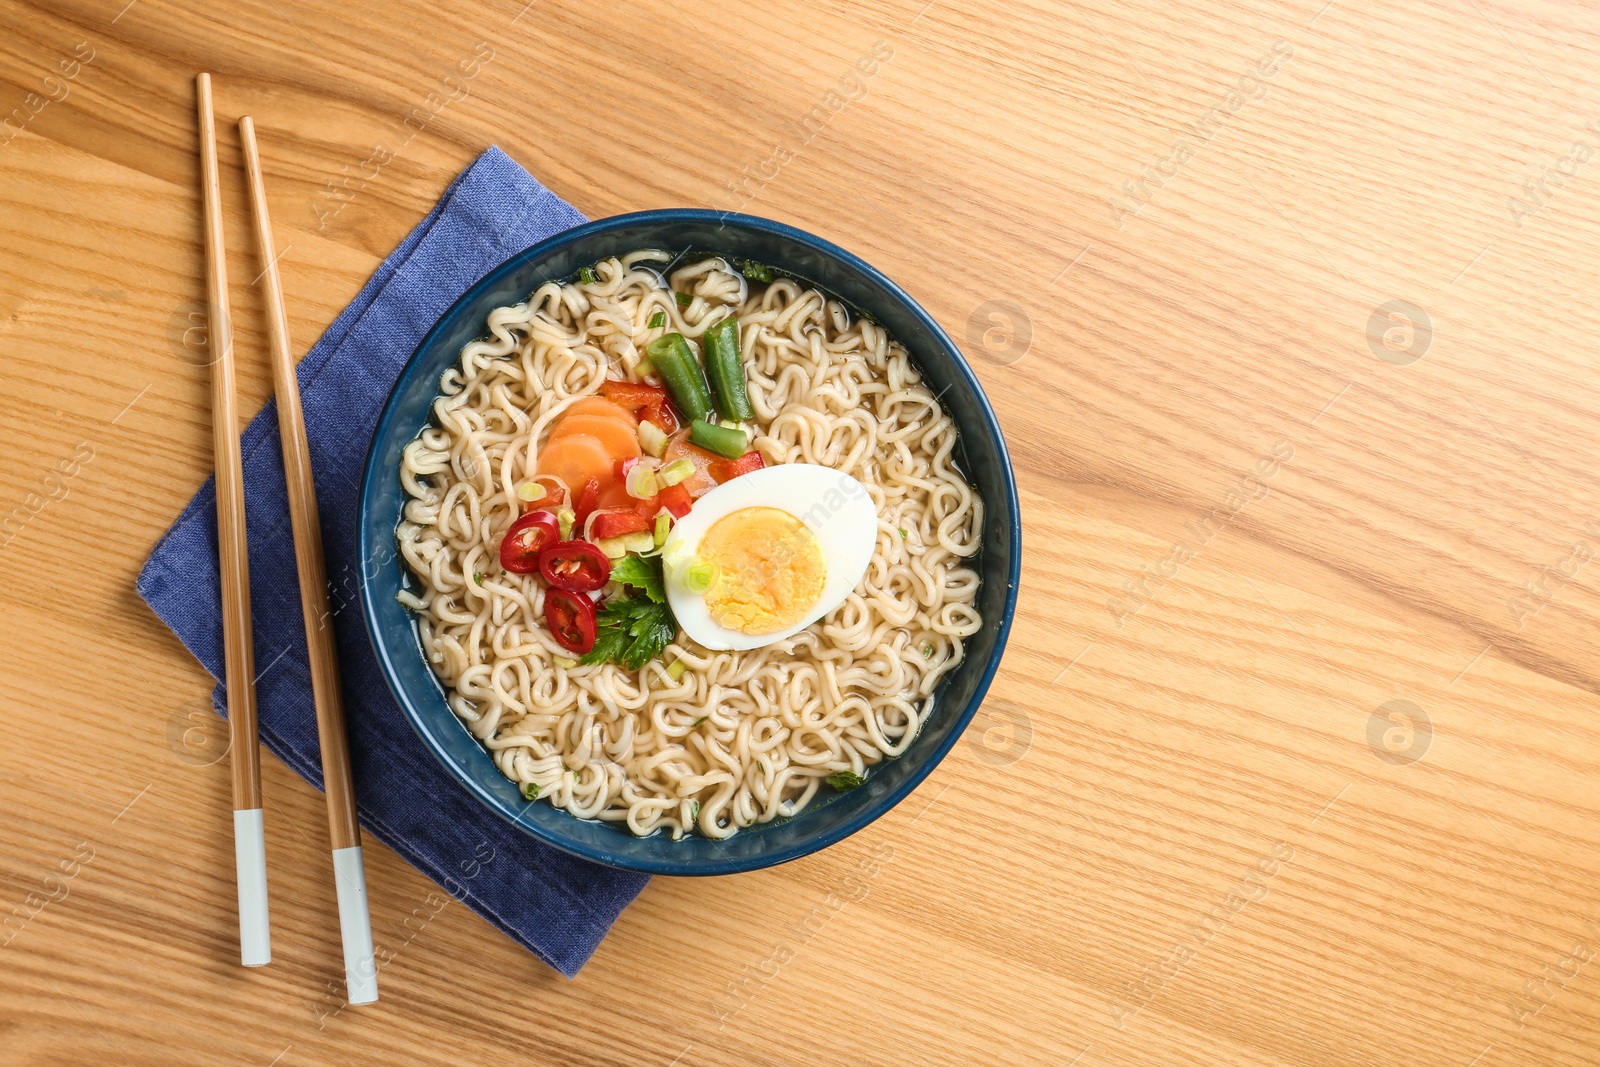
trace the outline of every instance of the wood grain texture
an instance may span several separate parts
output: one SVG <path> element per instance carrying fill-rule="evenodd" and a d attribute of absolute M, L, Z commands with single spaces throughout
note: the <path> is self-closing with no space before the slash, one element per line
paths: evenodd
<path fill-rule="evenodd" d="M 0 331 L 0 437 L 8 460 L 0 552 L 5 708 L 0 753 L 0 1061 L 20 1063 L 723 1065 L 1402 1064 L 1492 1067 L 1600 1062 L 1600 484 L 1600 382 L 1595 372 L 1600 11 L 1574 0 L 1088 0 L 874 0 L 809 4 L 368 3 L 0 2 Z M 319 796 L 274 759 L 263 760 L 275 963 L 252 973 L 236 966 L 224 733 L 205 705 L 209 680 L 134 595 L 136 570 L 211 467 L 193 73 L 214 72 L 230 273 L 241 283 L 257 274 L 233 120 L 256 118 L 293 337 L 315 339 L 471 158 L 496 143 L 590 217 L 658 206 L 742 207 L 838 240 L 899 280 L 966 346 L 1012 444 L 1028 531 L 1022 593 L 1010 651 L 979 722 L 912 799 L 859 835 L 807 861 L 727 880 L 653 882 L 576 981 L 561 980 L 373 841 L 366 855 L 385 999 L 340 1011 L 340 953 Z M 253 286 L 232 287 L 241 410 L 256 411 L 272 392 L 263 306 Z M 832 912 L 823 901 L 865 868 L 867 893 Z"/>

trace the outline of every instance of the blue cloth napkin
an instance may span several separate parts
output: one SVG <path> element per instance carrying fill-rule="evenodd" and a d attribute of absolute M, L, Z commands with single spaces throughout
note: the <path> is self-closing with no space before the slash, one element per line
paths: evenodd
<path fill-rule="evenodd" d="M 472 283 L 517 251 L 587 220 L 496 148 L 491 148 L 454 181 L 436 207 L 393 253 L 301 362 L 298 371 L 322 521 L 360 820 L 365 829 L 568 978 L 576 974 L 648 878 L 595 865 L 542 845 L 478 805 L 425 749 L 387 690 L 351 591 L 338 577 L 355 573 L 358 488 L 367 446 L 388 391 L 424 333 Z M 275 403 L 268 403 L 242 437 L 261 742 L 319 790 L 322 776 Z M 205 484 L 153 551 L 138 581 L 138 592 L 219 683 L 224 664 L 213 479 Z M 219 712 L 227 706 L 220 683 L 212 698 Z"/>

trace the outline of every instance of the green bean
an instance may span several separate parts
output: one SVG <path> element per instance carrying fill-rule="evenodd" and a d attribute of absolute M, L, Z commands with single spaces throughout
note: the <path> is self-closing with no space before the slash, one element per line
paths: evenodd
<path fill-rule="evenodd" d="M 696 420 L 691 423 L 689 440 L 693 444 L 731 459 L 737 459 L 748 450 L 749 436 L 742 430 L 729 428 L 709 423 L 702 420 Z"/>
<path fill-rule="evenodd" d="M 707 419 L 712 409 L 711 397 L 701 366 L 681 334 L 674 332 L 665 335 L 651 342 L 647 348 L 648 358 L 661 378 L 675 406 L 688 421 Z"/>
<path fill-rule="evenodd" d="M 739 421 L 754 420 L 755 413 L 749 398 L 739 338 L 740 328 L 736 318 L 730 315 L 706 331 L 702 337 L 705 371 L 715 396 L 716 406 L 723 417 Z"/>

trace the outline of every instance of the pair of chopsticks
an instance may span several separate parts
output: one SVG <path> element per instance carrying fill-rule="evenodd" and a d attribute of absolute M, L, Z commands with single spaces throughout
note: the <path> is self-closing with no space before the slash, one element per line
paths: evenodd
<path fill-rule="evenodd" d="M 239 123 L 260 258 L 284 464 L 318 728 L 349 1004 L 377 1001 L 376 971 L 363 865 L 310 456 L 253 123 L 247 115 Z M 253 656 L 241 447 L 238 432 L 231 328 L 210 75 L 197 75 L 206 251 L 219 554 L 220 562 L 242 964 L 260 967 L 271 960 Z"/>

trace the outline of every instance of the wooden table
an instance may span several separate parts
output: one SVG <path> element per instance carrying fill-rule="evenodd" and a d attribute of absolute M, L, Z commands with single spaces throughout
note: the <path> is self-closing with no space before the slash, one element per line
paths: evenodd
<path fill-rule="evenodd" d="M 1600 484 L 1600 390 L 1595 377 L 1600 11 L 1572 0 L 1105 2 L 938 0 L 763 4 L 371 3 L 7 0 L 0 11 L 0 326 L 0 430 L 6 455 L 0 777 L 0 1062 L 24 1064 L 978 1064 L 1423 1064 L 1453 1067 L 1600 1062 Z M 337 1011 L 338 941 L 319 794 L 266 759 L 275 964 L 246 973 L 236 963 L 227 775 L 205 675 L 134 594 L 136 570 L 211 467 L 207 385 L 194 317 L 203 293 L 192 75 L 201 68 L 216 75 L 244 411 L 266 401 L 270 380 L 233 118 L 250 112 L 259 126 L 297 345 L 306 348 L 465 164 L 494 142 L 591 217 L 669 204 L 743 207 L 839 240 L 902 281 L 967 348 L 1012 442 L 1028 531 L 1022 594 L 1009 653 L 977 725 L 910 801 L 825 854 L 747 877 L 653 882 L 575 982 L 558 977 L 379 845 L 367 845 L 376 936 L 392 950 L 378 1006 Z M 773 948 L 872 856 L 869 886 L 780 963 Z"/>

